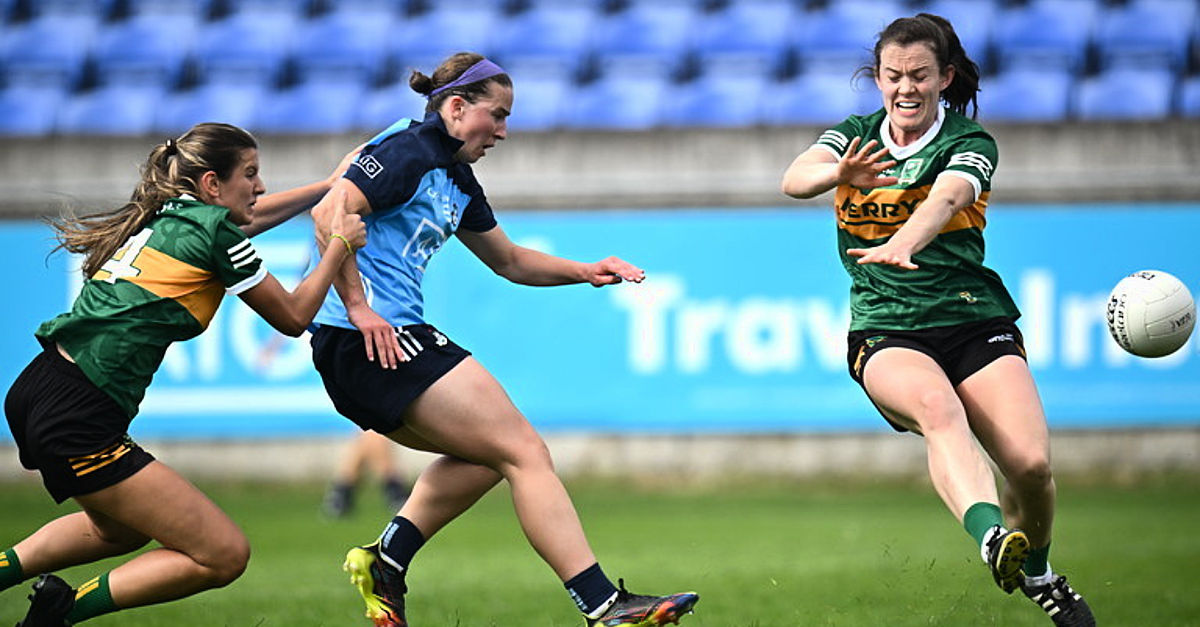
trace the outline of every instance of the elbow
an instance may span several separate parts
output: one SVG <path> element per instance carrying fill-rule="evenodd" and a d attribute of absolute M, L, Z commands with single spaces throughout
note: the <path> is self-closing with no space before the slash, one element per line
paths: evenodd
<path fill-rule="evenodd" d="M 272 325 L 277 331 L 287 336 L 294 338 L 300 337 L 307 329 L 309 322 L 297 318 L 295 319 L 275 321 Z"/>
<path fill-rule="evenodd" d="M 784 178 L 780 186 L 780 191 L 787 196 L 796 199 L 809 199 L 815 196 L 818 192 L 800 184 L 799 182 L 789 178 Z"/>

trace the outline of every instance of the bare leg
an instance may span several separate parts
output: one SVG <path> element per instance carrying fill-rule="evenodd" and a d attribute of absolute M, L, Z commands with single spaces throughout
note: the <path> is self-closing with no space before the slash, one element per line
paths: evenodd
<path fill-rule="evenodd" d="M 1025 530 L 1033 547 L 1045 547 L 1051 540 L 1056 494 L 1050 463 L 1049 435 L 1044 412 L 1032 377 L 1025 362 L 1016 356 L 1007 356 L 997 360 L 959 385 L 959 391 L 970 417 L 972 427 L 1006 479 L 1004 494 L 1007 515 L 1010 525 Z"/>
<path fill-rule="evenodd" d="M 129 608 L 181 598 L 203 590 L 227 585 L 243 572 L 249 557 L 249 546 L 243 533 L 227 516 L 200 491 L 170 468 L 158 462 L 153 462 L 136 474 L 114 486 L 75 499 L 84 509 L 84 514 L 68 516 L 59 526 L 51 523 L 22 543 L 17 555 L 43 572 L 69 562 L 81 563 L 79 559 L 65 559 L 56 550 L 46 548 L 61 541 L 95 557 L 127 549 L 136 543 L 144 544 L 147 537 L 156 540 L 163 546 L 142 554 L 114 569 L 108 577 L 113 602 L 120 608 Z M 95 529 L 96 540 L 87 539 L 89 525 Z"/>
<path fill-rule="evenodd" d="M 557 476 L 545 443 L 511 401 L 498 382 L 473 358 L 466 359 L 422 394 L 407 411 L 405 432 L 419 439 L 421 446 L 449 455 L 421 476 L 414 490 L 413 498 L 402 510 L 426 535 L 435 532 L 481 497 L 501 476 L 510 483 L 516 514 L 531 545 L 564 582 L 596 562 L 570 498 Z M 392 434 L 393 439 L 404 441 L 402 434 Z"/>
<path fill-rule="evenodd" d="M 873 401 L 884 410 L 891 419 L 924 436 L 930 477 L 940 497 L 960 523 L 966 511 L 973 504 L 983 502 L 999 504 L 995 478 L 971 430 L 966 411 L 946 376 L 931 358 L 914 350 L 893 348 L 879 351 L 867 364 L 864 375 L 867 389 Z"/>

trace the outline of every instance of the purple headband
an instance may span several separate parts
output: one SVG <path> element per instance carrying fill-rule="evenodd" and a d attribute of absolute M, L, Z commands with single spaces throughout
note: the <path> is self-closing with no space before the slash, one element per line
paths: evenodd
<path fill-rule="evenodd" d="M 466 70 L 462 75 L 453 81 L 445 85 L 434 90 L 429 94 L 428 98 L 432 98 L 441 92 L 452 88 L 474 83 L 502 74 L 506 73 L 504 69 L 485 58 L 479 61 Z"/>

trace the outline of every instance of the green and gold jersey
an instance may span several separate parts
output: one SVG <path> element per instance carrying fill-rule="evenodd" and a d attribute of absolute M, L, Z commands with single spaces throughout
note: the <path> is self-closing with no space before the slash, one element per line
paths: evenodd
<path fill-rule="evenodd" d="M 889 148 L 896 165 L 882 174 L 899 178 L 896 185 L 866 191 L 840 184 L 835 195 L 839 253 L 851 280 L 851 330 L 905 330 L 954 325 L 1001 316 L 1017 317 L 1020 313 L 997 273 L 983 265 L 985 212 L 998 153 L 995 141 L 979 124 L 960 114 L 942 108 L 935 126 L 915 143 L 899 148 L 891 138 L 884 109 L 866 116 L 852 116 L 820 136 L 814 145 L 842 157 L 854 137 L 862 137 L 860 147 L 872 139 Z M 928 195 L 938 176 L 958 176 L 973 184 L 976 202 L 959 210 L 927 246 L 912 258 L 919 270 L 907 270 L 883 264 L 861 264 L 845 250 L 881 245 L 900 229 Z"/>
<path fill-rule="evenodd" d="M 92 382 L 116 400 L 132 419 L 170 343 L 198 336 L 210 323 L 225 293 L 238 294 L 260 283 L 267 274 L 251 241 L 228 218 L 228 209 L 201 203 L 186 197 L 169 200 L 138 234 L 133 235 L 95 275 L 86 280 L 70 311 L 42 324 L 35 334 L 44 343 L 56 342 L 62 345 Z"/>

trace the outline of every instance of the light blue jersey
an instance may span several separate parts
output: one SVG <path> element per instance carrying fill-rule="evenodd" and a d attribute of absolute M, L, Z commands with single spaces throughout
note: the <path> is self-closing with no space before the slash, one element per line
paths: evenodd
<path fill-rule="evenodd" d="M 356 255 L 369 307 L 395 327 L 424 323 L 422 281 L 429 260 L 460 227 L 473 231 L 484 232 L 496 226 L 494 215 L 469 165 L 456 161 L 453 156 L 463 143 L 449 135 L 439 114 L 431 111 L 421 123 L 402 119 L 369 141 L 344 177 L 361 189 L 373 212 L 365 217 L 368 245 Z M 351 328 L 341 298 L 331 289 L 315 319 L 314 324 Z"/>

